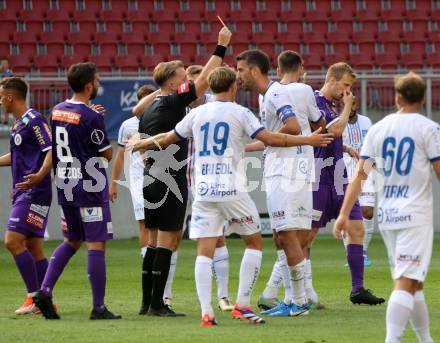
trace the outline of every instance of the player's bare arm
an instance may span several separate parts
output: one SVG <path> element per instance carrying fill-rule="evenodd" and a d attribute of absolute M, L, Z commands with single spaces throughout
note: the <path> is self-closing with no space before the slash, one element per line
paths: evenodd
<path fill-rule="evenodd" d="M 101 152 L 100 152 L 99 156 L 105 158 L 109 163 L 112 159 L 112 152 L 113 150 L 110 146 L 109 148 Z"/>
<path fill-rule="evenodd" d="M 318 128 L 322 128 L 323 132 L 325 132 L 326 125 L 326 121 L 324 117 L 323 115 L 317 123 L 310 122 L 310 124 L 312 131 L 314 131 L 318 129 Z"/>
<path fill-rule="evenodd" d="M 42 181 L 47 174 L 51 172 L 52 166 L 52 150 L 49 150 L 46 154 L 45 158 L 41 167 L 37 173 L 35 173 L 24 176 L 25 181 L 16 184 L 16 188 L 18 189 L 25 190 L 33 188 L 36 185 Z"/>
<path fill-rule="evenodd" d="M 338 239 L 342 239 L 344 232 L 348 230 L 349 215 L 356 201 L 360 195 L 362 191 L 362 181 L 366 180 L 372 168 L 373 164 L 373 160 L 365 160 L 361 159 L 357 165 L 357 169 L 353 178 L 349 184 L 346 192 L 341 210 L 337 219 L 334 226 L 333 231 L 334 236 Z"/>
<path fill-rule="evenodd" d="M 358 152 L 352 147 L 348 145 L 343 145 L 343 151 L 349 154 L 350 156 L 358 161 L 360 158 L 360 156 Z"/>
<path fill-rule="evenodd" d="M 438 180 L 440 181 L 440 161 L 436 161 L 432 163 L 432 166 L 436 175 Z"/>
<path fill-rule="evenodd" d="M 202 70 L 199 76 L 195 81 L 195 85 L 197 97 L 203 95 L 208 88 L 208 81 L 207 81 L 209 73 L 214 69 L 221 66 L 223 61 L 223 58 L 216 55 L 212 55 Z M 218 40 L 218 45 L 227 48 L 229 44 L 232 34 L 230 30 L 226 27 L 221 27 L 223 28 L 219 31 Z"/>
<path fill-rule="evenodd" d="M 343 96 L 343 100 L 344 106 L 339 118 L 340 119 L 329 127 L 327 128 L 328 132 L 332 132 L 337 137 L 341 137 L 345 129 L 349 119 L 349 117 L 354 99 L 352 92 L 346 91 L 345 91 Z"/>
<path fill-rule="evenodd" d="M 151 104 L 156 97 L 156 96 L 160 94 L 160 89 L 157 90 L 142 98 L 132 110 L 133 115 L 135 115 L 137 117 L 141 116 L 145 109 L 146 108 Z"/>
<path fill-rule="evenodd" d="M 109 189 L 109 197 L 112 202 L 114 202 L 117 198 L 118 194 L 118 186 L 116 182 L 119 178 L 121 174 L 122 169 L 124 162 L 124 156 L 125 148 L 123 147 L 118 147 L 117 150 L 113 167 L 111 181 Z"/>
<path fill-rule="evenodd" d="M 301 128 L 299 123 L 296 117 L 290 117 L 285 121 L 283 126 L 282 126 L 278 132 L 281 133 L 285 133 L 293 135 L 297 135 L 301 134 Z"/>
<path fill-rule="evenodd" d="M 0 167 L 7 166 L 11 166 L 11 157 L 10 153 L 8 153 L 0 157 Z"/>
<path fill-rule="evenodd" d="M 148 138 L 135 141 L 130 140 L 127 144 L 126 149 L 131 150 L 134 152 L 142 150 L 152 150 L 158 148 L 165 148 L 168 146 L 181 140 L 181 139 L 174 131 L 170 131 L 166 133 L 161 133 L 155 136 Z"/>
<path fill-rule="evenodd" d="M 266 145 L 276 147 L 289 147 L 303 145 L 310 145 L 316 147 L 324 147 L 331 143 L 333 140 L 334 135 L 332 133 L 320 134 L 321 128 L 308 136 L 289 135 L 289 134 L 276 133 L 265 130 L 260 131 L 255 137 L 257 139 L 262 142 Z"/>

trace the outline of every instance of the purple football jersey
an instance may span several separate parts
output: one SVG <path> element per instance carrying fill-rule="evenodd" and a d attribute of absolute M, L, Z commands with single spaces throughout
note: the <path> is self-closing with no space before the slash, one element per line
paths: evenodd
<path fill-rule="evenodd" d="M 340 174 L 340 176 L 346 178 L 347 176 L 345 166 L 342 159 L 343 159 L 343 141 L 342 137 L 334 137 L 334 141 L 326 147 L 316 148 L 314 149 L 315 161 L 317 161 L 317 165 L 330 158 L 333 158 L 331 164 L 319 170 L 319 168 L 316 169 L 316 181 L 319 180 L 319 184 L 335 185 L 339 180 L 335 180 L 335 169 L 337 165 L 342 166 L 343 170 Z M 316 102 L 319 109 L 324 116 L 327 124 L 327 128 L 339 120 L 339 115 L 336 104 L 323 96 L 319 91 L 315 91 Z"/>
<path fill-rule="evenodd" d="M 103 116 L 90 108 L 85 103 L 67 100 L 53 107 L 52 113 L 53 157 L 53 162 L 57 185 L 58 201 L 59 205 L 66 205 L 78 207 L 84 207 L 101 205 L 108 202 L 108 182 L 104 163 L 99 154 L 111 147 L 105 128 Z"/>
<path fill-rule="evenodd" d="M 46 120 L 40 113 L 30 108 L 26 113 L 16 120 L 12 128 L 10 140 L 11 163 L 13 187 L 12 188 L 12 200 L 14 204 L 19 202 L 26 201 L 36 204 L 43 205 L 50 205 L 52 200 L 51 181 L 50 172 L 39 184 L 27 191 L 15 189 L 15 185 L 24 181 L 24 176 L 38 172 L 42 165 L 47 151 L 52 148 L 51 132 Z"/>

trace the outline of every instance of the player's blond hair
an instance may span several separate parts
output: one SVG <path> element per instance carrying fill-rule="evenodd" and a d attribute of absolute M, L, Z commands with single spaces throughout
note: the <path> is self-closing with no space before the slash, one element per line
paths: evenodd
<path fill-rule="evenodd" d="M 188 76 L 192 77 L 193 76 L 199 75 L 202 71 L 203 70 L 203 66 L 201 65 L 191 65 L 186 68 L 186 72 Z"/>
<path fill-rule="evenodd" d="M 228 67 L 216 67 L 208 76 L 208 84 L 213 93 L 216 94 L 228 91 L 231 86 L 236 82 L 236 75 L 235 71 Z"/>
<path fill-rule="evenodd" d="M 175 76 L 176 70 L 180 68 L 184 68 L 184 65 L 182 61 L 178 60 L 174 60 L 172 61 L 159 63 L 154 69 L 153 74 L 153 78 L 156 83 L 161 87 L 171 78 Z"/>
<path fill-rule="evenodd" d="M 395 77 L 394 84 L 395 92 L 402 97 L 403 100 L 408 104 L 413 104 L 420 103 L 424 100 L 425 96 L 426 88 L 426 83 L 424 79 L 419 75 L 413 72 L 408 73 L 400 76 Z"/>
<path fill-rule="evenodd" d="M 331 77 L 335 77 L 336 81 L 340 81 L 346 73 L 347 74 L 353 79 L 353 82 L 356 78 L 356 75 L 350 65 L 344 62 L 339 62 L 330 66 L 327 72 L 325 81 L 327 82 L 329 81 Z"/>
<path fill-rule="evenodd" d="M 137 96 L 138 100 L 140 100 L 146 96 L 154 92 L 157 89 L 153 86 L 148 84 L 140 87 L 137 91 Z"/>

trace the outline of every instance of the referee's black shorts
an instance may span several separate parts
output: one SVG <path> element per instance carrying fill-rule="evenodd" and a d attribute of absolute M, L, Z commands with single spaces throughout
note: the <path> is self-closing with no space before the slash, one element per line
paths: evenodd
<path fill-rule="evenodd" d="M 188 191 L 186 175 L 186 167 L 184 171 L 173 174 L 173 178 L 176 182 L 183 200 L 184 201 L 179 200 L 176 196 L 166 184 L 156 179 L 155 181 L 144 188 L 143 193 L 145 201 L 144 209 L 145 213 L 145 227 L 153 229 L 157 228 L 162 231 L 177 231 L 183 228 L 185 214 L 186 210 Z"/>

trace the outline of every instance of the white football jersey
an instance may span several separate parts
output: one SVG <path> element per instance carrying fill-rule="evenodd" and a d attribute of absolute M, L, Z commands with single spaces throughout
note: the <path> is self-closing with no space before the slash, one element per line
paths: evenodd
<path fill-rule="evenodd" d="M 378 223 L 381 230 L 401 229 L 419 226 L 433 225 L 433 207 L 431 161 L 440 160 L 440 125 L 418 113 L 409 113 L 407 114 L 390 114 L 370 128 L 366 136 L 361 152 L 361 158 L 366 159 L 371 158 L 375 159 L 377 166 L 383 177 L 383 184 L 378 192 Z M 376 183 L 381 183 L 376 177 Z"/>
<path fill-rule="evenodd" d="M 316 122 L 320 120 L 321 114 L 316 104 L 315 96 L 311 87 L 301 83 L 291 83 L 286 85 L 276 82 L 272 82 L 269 86 L 265 94 L 259 96 L 260 115 L 262 123 L 267 129 L 273 132 L 279 131 L 289 117 L 295 116 L 300 124 L 302 135 L 309 135 L 311 132 L 309 121 Z M 269 177 L 283 175 L 293 179 L 313 180 L 314 162 L 313 148 L 310 146 L 296 146 L 298 147 L 282 148 L 266 147 L 265 152 L 264 177 Z"/>
<path fill-rule="evenodd" d="M 368 130 L 371 128 L 372 124 L 371 120 L 367 117 L 359 114 L 358 113 L 356 122 L 352 123 L 348 122 L 343 134 L 343 144 L 349 146 L 353 147 L 359 154 L 363 143 Z M 351 180 L 353 176 L 356 169 L 357 162 L 355 158 L 351 157 L 348 153 L 344 152 L 344 161 L 346 166 L 348 179 Z"/>
<path fill-rule="evenodd" d="M 243 158 L 246 143 L 249 137 L 254 138 L 258 132 L 264 129 L 257 118 L 249 109 L 232 102 L 215 101 L 200 106 L 190 111 L 181 122 L 176 125 L 175 132 L 181 138 L 193 137 L 195 163 L 194 167 L 195 201 L 209 201 L 220 202 L 239 199 L 247 194 L 247 180 Z"/>
<path fill-rule="evenodd" d="M 134 134 L 138 133 L 139 121 L 139 117 L 133 116 L 122 123 L 119 130 L 118 137 L 118 145 L 125 148 L 125 142 L 129 140 Z M 130 177 L 143 178 L 144 166 L 141 156 L 139 152 L 137 152 L 128 155 L 131 157 L 129 171 Z M 124 155 L 127 156 L 128 154 Z"/>

